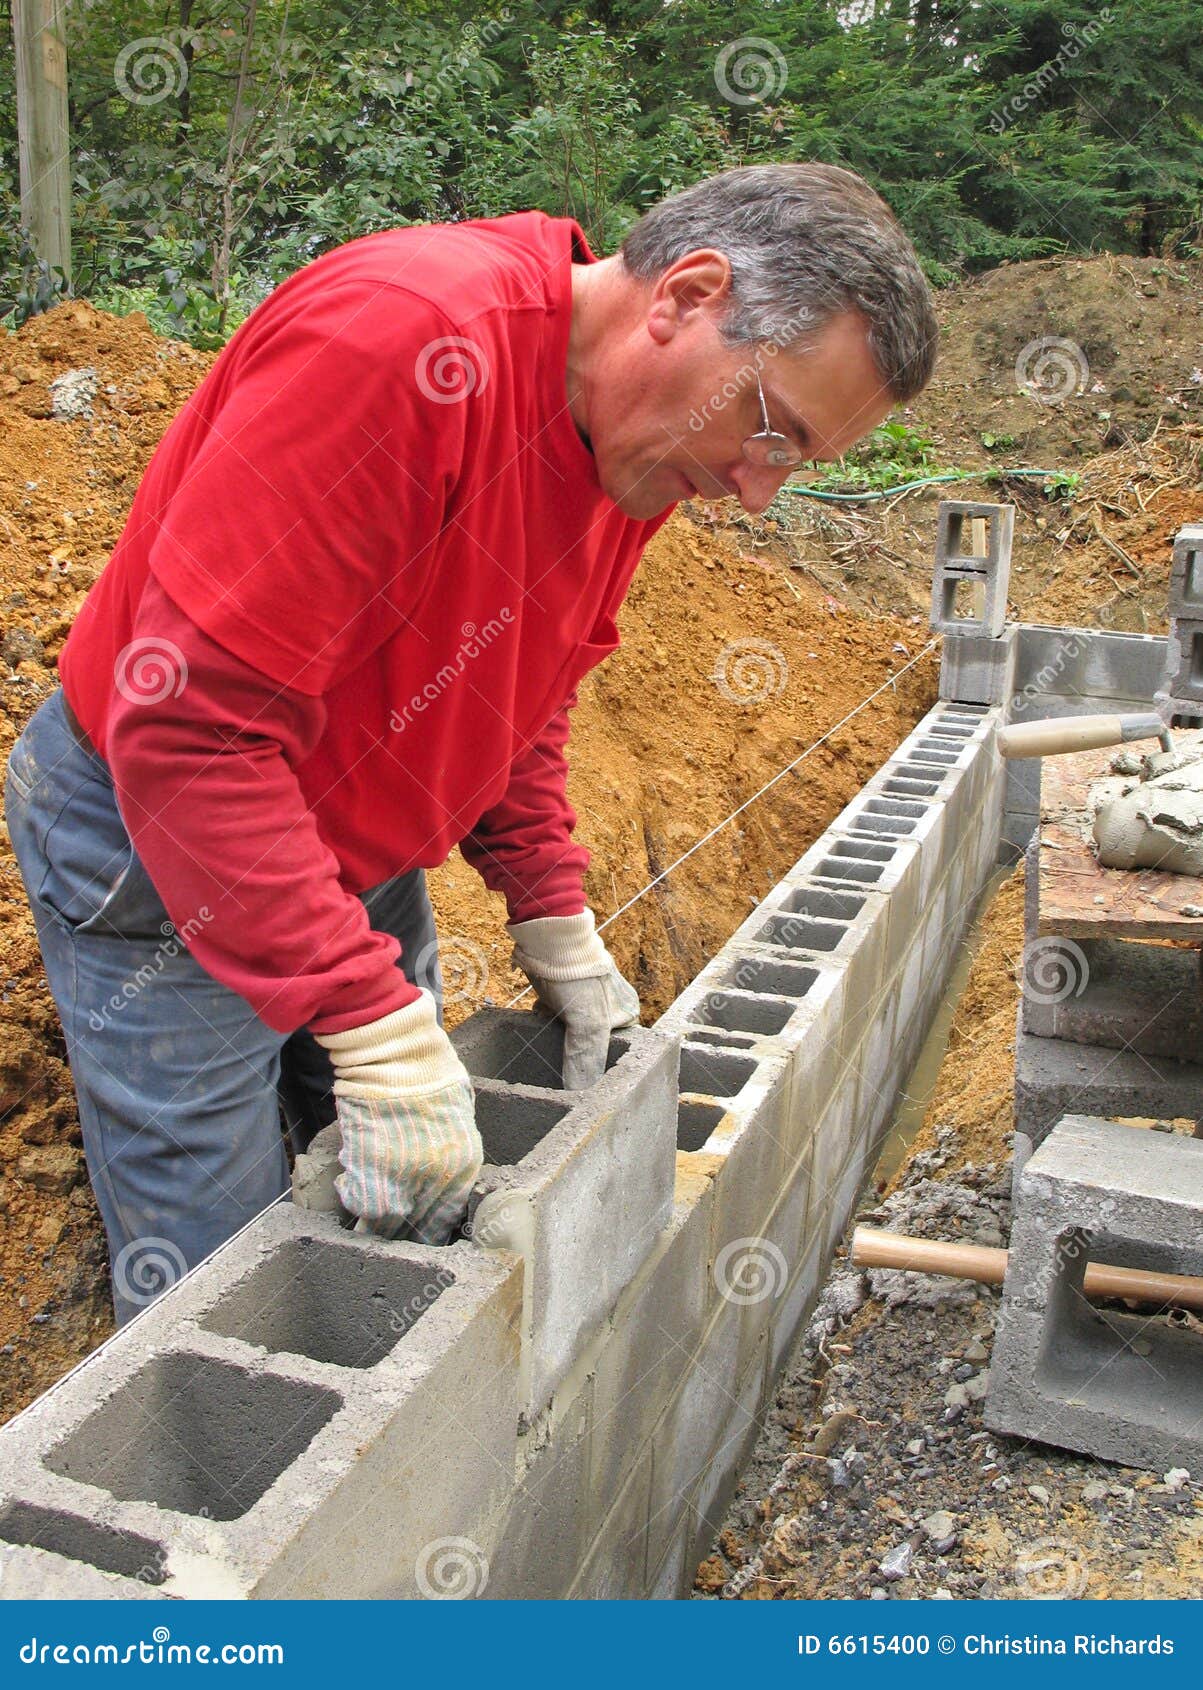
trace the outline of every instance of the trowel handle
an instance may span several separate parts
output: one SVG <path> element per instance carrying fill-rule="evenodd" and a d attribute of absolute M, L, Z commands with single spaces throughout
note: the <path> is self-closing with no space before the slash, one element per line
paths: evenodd
<path fill-rule="evenodd" d="M 1165 723 L 1157 712 L 1078 716 L 1001 727 L 998 731 L 998 744 L 1001 754 L 1007 758 L 1040 757 L 1070 753 L 1124 743 L 1145 738 L 1161 738 L 1166 732 Z"/>

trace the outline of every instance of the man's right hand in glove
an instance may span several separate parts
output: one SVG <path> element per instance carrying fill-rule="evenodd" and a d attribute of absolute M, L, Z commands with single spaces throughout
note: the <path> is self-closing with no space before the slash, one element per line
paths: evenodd
<path fill-rule="evenodd" d="M 484 1159 L 481 1140 L 475 1124 L 472 1082 L 438 1021 L 433 994 L 423 989 L 418 1000 L 364 1026 L 339 1033 L 314 1035 L 330 1055 L 335 1071 L 334 1091 L 341 1138 L 340 1158 L 344 1171 L 334 1183 L 344 1207 L 359 1218 L 357 1229 L 429 1244 L 446 1243 L 465 1213 L 468 1196 Z"/>

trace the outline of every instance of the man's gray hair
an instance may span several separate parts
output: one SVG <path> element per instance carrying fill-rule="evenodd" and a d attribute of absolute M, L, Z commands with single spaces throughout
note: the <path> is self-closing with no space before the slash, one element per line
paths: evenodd
<path fill-rule="evenodd" d="M 867 320 L 869 345 L 883 380 L 897 401 L 909 400 L 927 384 L 934 364 L 938 333 L 930 292 L 912 245 L 885 202 L 855 173 L 829 164 L 803 163 L 741 167 L 713 176 L 656 204 L 635 224 L 620 249 L 625 266 L 634 276 L 649 282 L 687 253 L 708 247 L 724 252 L 732 268 L 732 303 L 720 330 L 728 344 L 768 341 L 782 349 L 814 338 L 834 315 L 855 309 Z"/>

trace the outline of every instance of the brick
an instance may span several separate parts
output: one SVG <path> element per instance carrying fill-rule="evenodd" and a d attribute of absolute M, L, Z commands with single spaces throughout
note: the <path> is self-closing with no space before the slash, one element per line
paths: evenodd
<path fill-rule="evenodd" d="M 580 1343 L 603 1320 L 671 1217 L 677 1116 L 677 1049 L 674 1041 L 640 1027 L 621 1030 L 611 1041 L 611 1066 L 595 1085 L 579 1093 L 530 1084 L 530 1078 L 558 1073 L 563 1034 L 558 1025 L 521 1012 L 488 1009 L 475 1015 L 452 1035 L 476 1086 L 477 1120 L 487 1156 L 472 1220 L 473 1235 L 482 1247 L 500 1245 L 525 1257 L 522 1398 L 526 1421 L 538 1414 L 569 1370 Z"/>
<path fill-rule="evenodd" d="M 520 1262 L 499 1252 L 487 1258 L 465 1242 L 438 1249 L 345 1233 L 334 1219 L 282 1205 L 267 1212 L 0 1433 L 0 1514 L 29 1521 L 31 1509 L 60 1519 L 46 1539 L 70 1555 L 96 1553 L 96 1526 L 124 1558 L 135 1539 L 151 1543 L 167 1597 L 410 1596 L 418 1594 L 433 1542 L 452 1534 L 472 1538 L 484 1557 L 511 1482 L 516 1444 Z"/>
<path fill-rule="evenodd" d="M 995 1333 L 985 1420 L 992 1430 L 1159 1472 L 1175 1466 L 1198 1472 L 1203 1461 L 1203 1373 L 1193 1335 L 1169 1328 L 1159 1319 L 1089 1304 L 1080 1290 L 1088 1260 L 1116 1261 L 1118 1248 L 1153 1271 L 1203 1274 L 1203 1142 L 1137 1131 L 1106 1120 L 1069 1117 L 1059 1124 L 1032 1156 L 1019 1182 L 1002 1303 Z"/>
<path fill-rule="evenodd" d="M 997 637 L 1002 631 L 1006 616 L 1015 506 L 942 500 L 939 504 L 931 616 L 931 625 L 936 631 L 959 637 L 979 633 Z M 973 542 L 974 520 L 985 524 L 985 545 L 980 550 Z"/>
<path fill-rule="evenodd" d="M 945 639 L 942 647 L 939 692 L 942 699 L 990 705 L 1007 704 L 1013 695 L 1016 645 L 1016 627 L 1008 626 L 998 638 L 970 633 Z"/>
<path fill-rule="evenodd" d="M 1026 1034 L 1176 1059 L 1186 1052 L 1203 1053 L 1203 998 L 1200 991 L 1199 952 L 1102 938 L 1067 942 L 1048 936 L 1027 942 L 1024 954 L 1022 1024 Z"/>

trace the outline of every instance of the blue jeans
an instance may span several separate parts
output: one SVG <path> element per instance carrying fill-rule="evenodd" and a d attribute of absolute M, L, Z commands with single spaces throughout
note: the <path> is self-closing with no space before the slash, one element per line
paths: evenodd
<path fill-rule="evenodd" d="M 208 975 L 185 949 L 124 827 L 106 764 L 73 737 L 57 691 L 31 718 L 10 756 L 5 795 L 9 831 L 36 923 L 46 974 L 63 1026 L 77 1097 L 89 1174 L 108 1236 L 116 1319 L 127 1320 L 287 1190 L 289 1178 L 282 1122 L 295 1152 L 335 1116 L 327 1052 L 305 1031 L 283 1036 L 257 1017 L 243 998 Z M 422 957 L 422 983 L 441 1001 L 434 922 L 421 868 L 361 894 L 374 928 L 399 938 L 406 975 Z"/>

